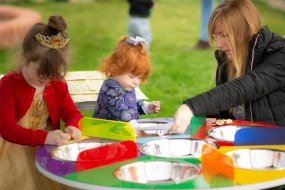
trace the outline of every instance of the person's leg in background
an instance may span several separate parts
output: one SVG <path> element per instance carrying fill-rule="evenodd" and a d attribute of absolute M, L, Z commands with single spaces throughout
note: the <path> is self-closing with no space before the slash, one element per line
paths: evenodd
<path fill-rule="evenodd" d="M 193 48 L 198 49 L 205 49 L 210 48 L 210 46 L 208 40 L 208 33 L 207 31 L 209 18 L 214 7 L 215 0 L 200 0 L 200 11 L 201 22 L 200 29 L 199 40 L 195 47 Z"/>
<path fill-rule="evenodd" d="M 150 45 L 152 41 L 152 33 L 150 21 L 148 17 L 142 18 L 144 17 L 129 17 L 127 30 L 128 36 L 130 36 L 134 37 L 139 36 L 146 39 L 147 43 L 146 42 L 146 46 L 148 50 L 150 49 Z"/>

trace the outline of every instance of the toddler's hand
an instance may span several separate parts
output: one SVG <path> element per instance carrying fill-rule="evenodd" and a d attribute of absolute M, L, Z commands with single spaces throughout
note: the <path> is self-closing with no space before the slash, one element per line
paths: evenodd
<path fill-rule="evenodd" d="M 137 130 L 136 133 L 136 137 L 145 137 L 149 136 L 147 133 L 142 130 Z"/>
<path fill-rule="evenodd" d="M 147 108 L 148 109 L 148 113 L 153 114 L 151 113 L 156 113 L 160 111 L 160 101 L 152 101 L 154 102 L 150 102 Z"/>

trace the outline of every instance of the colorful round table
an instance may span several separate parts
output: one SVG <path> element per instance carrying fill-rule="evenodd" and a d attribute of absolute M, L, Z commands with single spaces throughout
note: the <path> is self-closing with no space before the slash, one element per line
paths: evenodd
<path fill-rule="evenodd" d="M 223 134 L 222 127 L 228 126 L 227 130 L 233 126 L 240 128 L 253 128 L 260 127 L 272 130 L 280 127 L 259 123 L 240 121 L 236 121 L 217 123 L 219 119 L 209 118 L 194 118 L 191 124 L 191 131 L 185 134 L 175 135 L 165 134 L 160 136 L 155 135 L 133 139 L 112 139 L 97 137 L 93 137 L 66 145 L 60 148 L 52 145 L 44 145 L 38 148 L 36 155 L 36 167 L 42 174 L 51 179 L 60 183 L 81 189 L 98 189 L 102 190 L 121 189 L 208 189 L 218 190 L 229 189 L 239 190 L 262 189 L 274 187 L 285 184 L 285 145 L 273 143 L 265 144 L 265 143 L 249 145 L 243 144 L 235 145 L 236 139 L 232 142 L 225 138 L 221 138 L 219 135 Z M 217 131 L 220 132 L 217 136 Z"/>

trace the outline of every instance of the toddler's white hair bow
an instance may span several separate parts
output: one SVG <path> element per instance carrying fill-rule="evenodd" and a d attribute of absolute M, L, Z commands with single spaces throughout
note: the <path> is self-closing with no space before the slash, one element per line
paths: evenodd
<path fill-rule="evenodd" d="M 133 45 L 138 45 L 141 41 L 143 43 L 147 43 L 146 39 L 142 38 L 143 37 L 136 36 L 135 38 L 133 37 L 128 37 L 126 40 L 127 43 Z"/>

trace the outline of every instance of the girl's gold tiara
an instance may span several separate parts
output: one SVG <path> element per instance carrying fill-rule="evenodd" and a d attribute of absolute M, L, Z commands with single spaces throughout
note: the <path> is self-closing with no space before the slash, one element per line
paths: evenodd
<path fill-rule="evenodd" d="M 66 43 L 67 44 L 69 40 L 69 38 L 65 39 L 61 34 L 62 33 L 58 33 L 57 35 L 50 36 L 46 36 L 39 33 L 38 32 L 35 36 L 35 37 L 39 43 L 41 43 L 43 46 L 54 49 L 57 49 L 65 47 Z"/>

